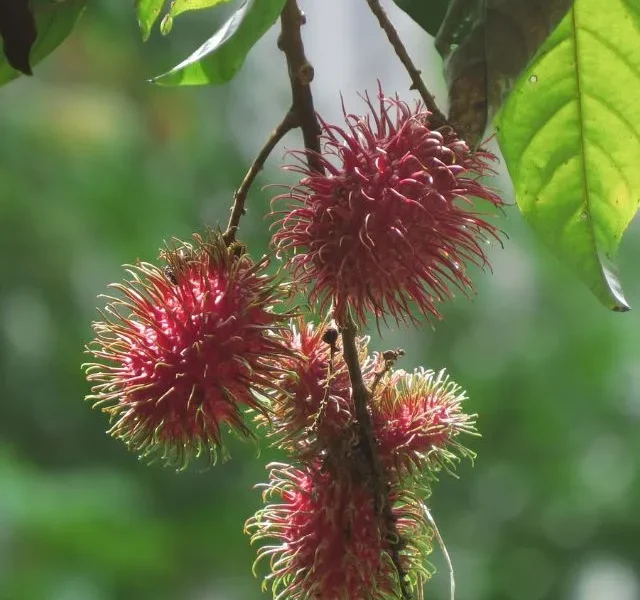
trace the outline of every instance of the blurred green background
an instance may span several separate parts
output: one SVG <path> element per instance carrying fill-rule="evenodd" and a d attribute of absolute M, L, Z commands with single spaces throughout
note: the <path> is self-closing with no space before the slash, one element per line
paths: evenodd
<path fill-rule="evenodd" d="M 106 419 L 81 400 L 88 390 L 80 369 L 99 295 L 110 281 L 121 279 L 121 263 L 154 258 L 162 241 L 226 220 L 232 195 L 252 157 L 289 103 L 286 74 L 273 31 L 263 40 L 235 82 L 223 89 L 162 89 L 144 81 L 174 65 L 206 38 L 224 11 L 180 17 L 171 36 L 141 44 L 131 3 L 94 0 L 73 36 L 27 78 L 0 90 L 0 349 L 0 600 L 223 600 L 267 598 L 250 572 L 254 554 L 241 527 L 261 503 L 253 484 L 265 480 L 264 464 L 274 456 L 231 442 L 233 459 L 209 471 L 181 473 L 144 465 L 105 435 Z M 479 455 L 476 465 L 462 464 L 458 480 L 443 476 L 430 503 L 455 565 L 459 600 L 631 600 L 640 598 L 640 312 L 609 314 L 536 241 L 513 207 L 502 225 L 510 238 L 503 249 L 491 247 L 493 274 L 474 273 L 479 293 L 472 302 L 462 299 L 445 308 L 445 320 L 432 331 L 386 331 L 372 337 L 372 350 L 401 346 L 408 352 L 401 366 L 446 367 L 470 394 L 468 410 L 478 413 L 482 437 L 471 444 Z M 316 107 L 331 119 L 339 115 L 339 91 L 357 111 L 356 91 L 375 88 L 378 76 L 388 92 L 407 90 L 407 81 L 363 3 L 326 0 L 322 3 L 302 2 L 310 18 L 304 34 L 316 72 Z M 241 233 L 256 255 L 268 248 L 268 230 L 263 217 L 273 190 L 260 190 L 265 183 L 289 181 L 277 168 L 285 150 L 280 146 L 253 190 Z M 640 306 L 640 230 L 636 222 L 624 240 L 619 261 L 629 303 Z M 408 18 L 391 10 L 413 54 L 434 69 L 426 78 L 443 99 L 442 81 L 430 45 Z M 448 598 L 447 570 L 441 567 L 426 593 L 433 600 Z M 437 549 L 432 560 L 444 567 Z M 284 147 L 298 145 L 293 134 Z"/>

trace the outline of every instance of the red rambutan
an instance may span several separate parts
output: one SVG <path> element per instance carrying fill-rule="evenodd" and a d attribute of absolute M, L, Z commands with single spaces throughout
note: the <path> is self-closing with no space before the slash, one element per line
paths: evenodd
<path fill-rule="evenodd" d="M 160 457 L 165 463 L 185 465 L 192 455 L 208 455 L 213 462 L 221 445 L 221 425 L 246 436 L 250 433 L 243 420 L 242 409 L 265 410 L 256 394 L 269 394 L 277 374 L 274 358 L 290 355 L 281 338 L 281 331 L 291 315 L 277 315 L 272 308 L 284 297 L 285 291 L 263 272 L 266 260 L 255 264 L 248 256 L 227 248 L 219 234 L 211 232 L 205 239 L 195 234 L 193 244 L 181 243 L 162 252 L 168 266 L 164 270 L 148 263 L 140 263 L 128 268 L 130 280 L 112 286 L 122 297 L 109 297 L 101 322 L 93 323 L 96 337 L 87 350 L 100 362 L 86 365 L 87 378 L 93 385 L 91 399 L 111 416 L 110 434 L 124 441 L 128 447 L 146 457 Z"/>
<path fill-rule="evenodd" d="M 467 262 L 483 267 L 488 263 L 481 243 L 491 237 L 498 239 L 498 230 L 473 209 L 473 198 L 483 199 L 496 206 L 503 204 L 498 195 L 480 182 L 478 178 L 491 172 L 487 163 L 496 157 L 487 151 L 474 152 L 447 127 L 436 130 L 430 129 L 428 113 L 419 102 L 413 109 L 397 98 L 385 98 L 380 90 L 377 112 L 369 97 L 364 98 L 372 114 L 362 117 L 345 113 L 346 129 L 323 122 L 323 153 L 314 157 L 324 166 L 325 173 L 310 170 L 304 161 L 310 150 L 296 153 L 301 163 L 287 168 L 302 175 L 300 183 L 273 200 L 287 200 L 286 209 L 273 213 L 279 217 L 273 240 L 279 250 L 288 254 L 292 274 L 300 285 L 309 289 L 309 297 L 323 312 L 333 303 L 335 319 L 342 325 L 347 311 L 351 307 L 359 324 L 365 323 L 367 310 L 383 320 L 388 315 L 397 320 L 412 319 L 410 300 L 426 316 L 441 317 L 437 305 L 452 296 L 454 286 L 466 292 L 473 287 L 464 267 Z"/>
<path fill-rule="evenodd" d="M 365 481 L 348 476 L 344 471 L 337 475 L 315 463 L 299 469 L 286 465 L 270 465 L 270 482 L 265 486 L 264 499 L 275 496 L 278 500 L 276 504 L 266 506 L 247 522 L 247 528 L 252 534 L 252 542 L 271 539 L 276 543 L 259 548 L 257 562 L 269 556 L 271 573 L 265 578 L 265 587 L 270 582 L 275 598 L 298 600 L 354 600 L 359 599 L 380 600 L 398 597 L 398 573 L 390 554 L 391 544 L 385 533 L 384 519 L 376 512 L 370 488 Z M 409 588 L 415 586 L 418 579 L 425 580 L 431 573 L 425 561 L 431 550 L 432 531 L 427 522 L 419 500 L 407 494 L 391 492 L 390 498 L 396 530 L 402 541 L 399 562 Z"/>
<path fill-rule="evenodd" d="M 343 355 L 337 344 L 337 333 L 327 318 L 317 325 L 306 323 L 302 317 L 292 321 L 290 328 L 282 334 L 285 342 L 292 354 L 280 361 L 281 374 L 278 379 L 278 389 L 270 399 L 270 412 L 268 417 L 258 416 L 269 428 L 270 434 L 277 438 L 277 445 L 299 456 L 316 456 L 323 450 L 336 450 L 335 445 L 348 446 L 354 441 L 348 437 L 356 432 L 352 427 L 355 417 L 349 375 Z M 369 375 L 367 369 L 367 338 L 358 338 L 360 361 L 365 370 L 365 379 Z"/>
<path fill-rule="evenodd" d="M 467 415 L 462 410 L 462 403 L 466 398 L 465 392 L 442 370 L 438 373 L 417 368 L 412 374 L 399 370 L 390 373 L 384 377 L 377 388 L 372 417 L 380 456 L 385 467 L 401 476 L 412 473 L 427 479 L 441 468 L 451 470 L 460 457 L 467 456 L 473 459 L 474 453 L 462 445 L 458 439 L 461 434 L 475 434 L 475 415 Z"/>

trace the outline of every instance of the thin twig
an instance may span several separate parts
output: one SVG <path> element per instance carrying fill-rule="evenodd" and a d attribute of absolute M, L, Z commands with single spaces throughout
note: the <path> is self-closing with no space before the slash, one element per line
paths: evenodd
<path fill-rule="evenodd" d="M 432 125 L 436 128 L 447 124 L 447 119 L 439 109 L 432 94 L 427 89 L 421 77 L 421 72 L 416 68 L 395 28 L 389 19 L 385 11 L 378 0 L 366 0 L 372 12 L 376 17 L 381 27 L 385 32 L 397 55 L 407 71 L 411 79 L 412 83 L 411 89 L 417 90 L 424 102 L 427 108 L 432 114 L 430 118 Z"/>
<path fill-rule="evenodd" d="M 305 148 L 310 151 L 307 155 L 307 159 L 310 169 L 323 173 L 324 169 L 318 156 L 320 152 L 320 140 L 321 128 L 316 114 L 310 85 L 314 77 L 314 70 L 306 57 L 301 34 L 301 28 L 306 19 L 295 0 L 287 0 L 281 15 L 281 23 L 282 29 L 278 41 L 278 46 L 284 53 L 286 58 L 292 94 L 292 107 L 302 131 Z"/>
<path fill-rule="evenodd" d="M 424 600 L 424 589 L 423 578 L 418 577 L 416 588 L 417 594 L 417 599 L 420 600 Z"/>
<path fill-rule="evenodd" d="M 349 314 L 347 320 L 342 329 L 343 354 L 349 372 L 356 415 L 361 431 L 361 437 L 366 446 L 366 451 L 371 461 L 375 488 L 379 490 L 379 485 L 383 478 L 373 430 L 372 420 L 368 408 L 370 397 L 370 392 L 365 385 L 359 360 L 357 345 L 357 327 Z M 378 503 L 378 510 L 382 504 Z"/>
<path fill-rule="evenodd" d="M 315 416 L 309 431 L 313 434 L 317 434 L 319 428 L 326 413 L 329 401 L 331 386 L 334 376 L 334 360 L 337 349 L 335 344 L 332 344 L 330 348 L 330 357 L 328 366 L 328 370 L 323 397 L 319 409 Z"/>
<path fill-rule="evenodd" d="M 440 533 L 436 523 L 431 513 L 425 503 L 423 503 L 423 509 L 428 520 L 433 528 L 436 538 L 438 541 L 449 569 L 450 581 L 450 600 L 454 600 L 455 596 L 455 582 L 453 565 L 449 554 L 443 539 Z"/>
<path fill-rule="evenodd" d="M 265 144 L 256 157 L 251 165 L 240 186 L 234 194 L 234 201 L 226 231 L 223 235 L 224 240 L 228 245 L 235 241 L 235 238 L 241 216 L 245 214 L 245 203 L 249 190 L 258 174 L 263 168 L 266 161 L 275 147 L 287 133 L 298 126 L 296 116 L 291 108 L 281 122 L 271 133 Z"/>
<path fill-rule="evenodd" d="M 311 169 L 323 172 L 323 168 L 316 154 L 320 152 L 320 135 L 321 129 L 315 111 L 310 86 L 314 73 L 313 68 L 306 58 L 300 30 L 306 19 L 294 0 L 288 0 L 281 14 L 281 31 L 278 41 L 278 47 L 284 52 L 287 63 L 292 94 L 292 105 L 282 121 L 270 135 L 266 143 L 256 157 L 235 194 L 227 229 L 223 235 L 225 241 L 228 245 L 234 242 L 241 217 L 245 212 L 245 204 L 248 192 L 273 149 L 288 132 L 298 127 L 302 130 L 305 147 L 312 151 L 307 158 Z"/>

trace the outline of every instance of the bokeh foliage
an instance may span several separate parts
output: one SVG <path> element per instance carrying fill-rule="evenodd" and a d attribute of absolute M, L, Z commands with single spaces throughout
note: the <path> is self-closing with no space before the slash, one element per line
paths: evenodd
<path fill-rule="evenodd" d="M 233 460 L 208 471 L 181 473 L 145 466 L 104 434 L 105 419 L 81 401 L 87 390 L 80 368 L 98 293 L 121 274 L 118 264 L 155 257 L 162 240 L 226 219 L 231 197 L 247 166 L 237 139 L 245 135 L 257 149 L 264 140 L 252 138 L 251 123 L 228 122 L 228 109 L 240 95 L 253 93 L 242 81 L 221 89 L 168 89 L 144 84 L 145 77 L 170 65 L 176 48 L 153 39 L 143 48 L 130 7 L 105 0 L 93 2 L 77 32 L 45 63 L 35 79 L 18 81 L 0 92 L 0 234 L 4 251 L 0 279 L 0 600 L 146 600 L 263 598 L 250 570 L 254 555 L 241 524 L 259 505 L 259 493 L 251 487 L 266 477 L 263 466 L 274 455 L 231 442 Z M 408 353 L 401 366 L 446 367 L 468 390 L 483 438 L 472 444 L 479 455 L 476 466 L 462 465 L 459 480 L 444 477 L 430 503 L 455 563 L 459 597 L 471 600 L 592 598 L 579 591 L 613 573 L 606 598 L 630 598 L 639 591 L 640 436 L 639 317 L 635 312 L 619 315 L 607 312 L 539 246 L 513 207 L 503 227 L 512 239 L 491 250 L 494 275 L 475 274 L 480 293 L 472 303 L 462 299 L 451 306 L 435 331 L 383 331 L 384 341 L 374 334 L 372 349 L 402 346 Z M 267 234 L 262 215 L 272 192 L 256 189 L 251 195 L 245 240 L 257 254 L 267 248 Z M 640 278 L 634 258 L 640 251 L 640 231 L 633 225 L 622 245 L 620 263 L 627 275 L 627 297 L 640 298 Z M 448 598 L 448 581 L 444 567 L 427 589 L 430 599 Z M 274 167 L 282 153 L 277 153 L 258 183 L 283 179 Z M 185 50 L 193 44 L 176 26 L 174 44 Z M 273 69 L 283 69 L 282 58 L 273 47 Z"/>

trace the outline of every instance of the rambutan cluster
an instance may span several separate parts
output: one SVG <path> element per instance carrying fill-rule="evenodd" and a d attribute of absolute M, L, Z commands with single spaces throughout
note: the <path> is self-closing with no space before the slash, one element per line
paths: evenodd
<path fill-rule="evenodd" d="M 407 596 L 431 575 L 428 559 L 434 534 L 423 502 L 438 471 L 453 469 L 461 457 L 474 457 L 461 442 L 461 435 L 475 433 L 474 417 L 463 412 L 464 391 L 444 373 L 418 369 L 410 373 L 393 368 L 399 353 L 369 354 L 367 337 L 350 338 L 348 354 L 346 330 L 365 323 L 369 313 L 379 320 L 416 321 L 412 306 L 428 317 L 441 317 L 437 304 L 453 296 L 453 287 L 468 292 L 472 286 L 464 264 L 487 265 L 482 243 L 499 232 L 473 205 L 474 197 L 500 207 L 500 198 L 480 182 L 494 156 L 482 151 L 474 153 L 447 128 L 431 130 L 428 112 L 418 104 L 412 109 L 397 98 L 385 98 L 380 91 L 377 109 L 367 96 L 370 116 L 345 115 L 346 129 L 323 123 L 324 153 L 302 152 L 294 169 L 303 178 L 279 198 L 288 202 L 280 213 L 273 244 L 286 259 L 293 285 L 266 274 L 267 260 L 253 261 L 242 246 L 215 231 L 164 247 L 164 268 L 141 262 L 128 268 L 129 280 L 113 286 L 118 296 L 111 296 L 94 329 L 97 337 L 87 350 L 97 359 L 85 368 L 93 389 L 89 398 L 110 416 L 111 434 L 143 457 L 185 467 L 192 456 L 207 455 L 213 462 L 223 449 L 224 428 L 250 438 L 254 422 L 290 461 L 271 465 L 263 497 L 268 504 L 246 523 L 253 542 L 271 541 L 258 550 L 258 559 L 269 559 L 270 572 L 265 579 L 276 597 L 291 600 L 382 600 Z M 307 291 L 311 308 L 321 316 L 318 326 L 282 308 L 292 289 Z M 320 169 L 312 170 L 302 161 L 309 158 Z"/>
<path fill-rule="evenodd" d="M 431 573 L 427 561 L 433 534 L 420 496 L 429 494 L 429 483 L 442 468 L 450 470 L 461 456 L 473 456 L 459 441 L 460 434 L 475 432 L 473 417 L 462 412 L 463 391 L 442 371 L 396 371 L 384 356 L 367 356 L 367 339 L 359 338 L 356 350 L 367 397 L 368 424 L 363 423 L 344 356 L 328 332 L 348 327 L 351 320 L 362 326 L 370 312 L 376 320 L 416 321 L 411 305 L 427 317 L 441 317 L 437 305 L 453 296 L 453 287 L 467 292 L 473 288 L 464 264 L 488 265 L 482 244 L 499 233 L 474 206 L 474 197 L 497 207 L 503 205 L 496 193 L 482 185 L 479 178 L 491 172 L 487 162 L 496 158 L 485 151 L 472 153 L 450 128 L 430 129 L 428 112 L 419 103 L 413 109 L 397 98 L 385 98 L 380 90 L 377 110 L 367 95 L 365 99 L 372 114 L 363 117 L 345 113 L 346 129 L 322 121 L 323 153 L 306 150 L 295 155 L 300 162 L 288 168 L 302 176 L 299 182 L 274 200 L 286 204 L 277 214 L 274 242 L 289 267 L 294 283 L 306 292 L 310 303 L 320 315 L 331 311 L 335 323 L 324 321 L 317 328 L 298 320 L 287 337 L 291 351 L 273 397 L 267 425 L 278 446 L 290 454 L 295 464 L 272 466 L 264 497 L 277 499 L 246 523 L 254 541 L 270 538 L 276 542 L 260 549 L 259 558 L 270 558 L 271 573 L 267 576 L 276 598 L 331 600 L 405 598 Z"/>
<path fill-rule="evenodd" d="M 325 320 L 318 328 L 297 319 L 287 337 L 292 352 L 280 377 L 278 389 L 270 398 L 269 419 L 258 417 L 278 446 L 290 455 L 293 464 L 270 464 L 269 482 L 264 485 L 264 500 L 275 499 L 246 523 L 253 541 L 273 540 L 258 551 L 259 560 L 269 557 L 270 571 L 264 582 L 271 585 L 276 598 L 337 600 L 397 598 L 399 588 L 413 589 L 431 575 L 427 557 L 431 551 L 433 534 L 420 497 L 428 495 L 430 481 L 442 467 L 450 469 L 461 456 L 473 456 L 459 441 L 460 434 L 475 432 L 473 418 L 461 411 L 465 393 L 442 372 L 391 370 L 381 355 L 367 356 L 367 338 L 359 338 L 358 346 L 365 382 L 371 393 L 369 409 L 384 481 L 376 481 L 358 425 L 346 364 L 342 352 L 326 339 L 333 326 Z"/>

